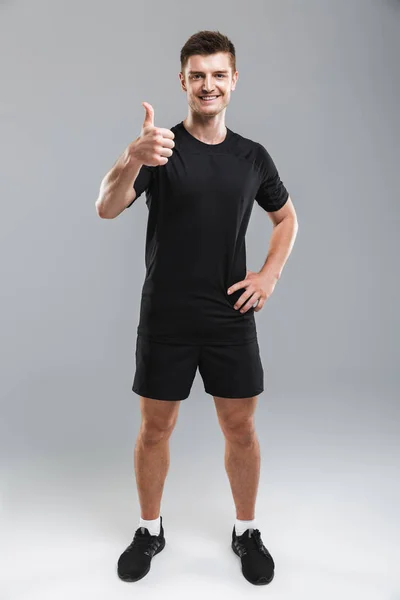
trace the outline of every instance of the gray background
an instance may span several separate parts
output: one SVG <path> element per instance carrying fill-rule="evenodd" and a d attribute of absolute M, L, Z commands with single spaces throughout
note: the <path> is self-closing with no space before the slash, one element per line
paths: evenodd
<path fill-rule="evenodd" d="M 2 591 L 6 600 L 129 598 L 140 589 L 150 597 L 199 597 L 211 590 L 222 597 L 239 598 L 256 591 L 242 576 L 229 542 L 236 513 L 223 463 L 224 444 L 211 396 L 205 394 L 198 372 L 189 398 L 181 404 L 179 420 L 171 439 L 171 462 L 162 505 L 168 549 L 155 558 L 150 575 L 132 586 L 119 581 L 113 571 L 118 556 L 131 540 L 140 515 L 133 470 L 133 448 L 140 421 L 139 397 L 131 391 L 141 287 L 144 279 L 144 248 L 147 214 L 145 196 L 114 220 L 101 220 L 94 209 L 101 179 L 129 142 L 138 137 L 144 117 L 143 100 L 154 105 L 156 125 L 169 128 L 187 116 L 187 102 L 179 84 L 179 51 L 189 36 L 200 29 L 221 30 L 236 45 L 239 80 L 226 114 L 227 127 L 264 144 L 272 155 L 297 209 L 299 231 L 295 247 L 271 298 L 256 317 L 267 388 L 260 396 L 255 420 L 261 447 L 261 476 L 256 515 L 265 542 L 277 562 L 277 575 L 267 592 L 271 599 L 333 598 L 400 599 L 398 539 L 400 535 L 398 360 L 398 219 L 400 2 L 392 0 L 303 0 L 169 2 L 7 1 L 0 4 L 1 106 L 1 365 L 2 369 L 1 502 L 7 552 L 3 560 Z M 255 204 L 247 236 L 248 269 L 259 271 L 267 254 L 271 223 L 261 208 Z"/>

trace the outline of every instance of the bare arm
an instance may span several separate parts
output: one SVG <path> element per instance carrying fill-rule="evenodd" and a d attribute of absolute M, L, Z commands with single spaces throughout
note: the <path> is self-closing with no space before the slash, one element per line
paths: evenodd
<path fill-rule="evenodd" d="M 106 174 L 101 183 L 99 195 L 96 204 L 97 214 L 102 218 L 112 219 L 118 216 L 136 197 L 136 192 L 133 186 L 142 166 L 146 165 L 152 167 L 165 165 L 173 153 L 174 141 L 174 134 L 170 129 L 154 127 L 154 109 L 149 103 L 143 102 L 146 113 L 140 136 L 129 145 L 118 159 L 110 171 Z"/>
<path fill-rule="evenodd" d="M 228 289 L 227 293 L 230 294 L 238 289 L 245 288 L 245 290 L 235 303 L 233 308 L 240 309 L 240 313 L 245 313 L 258 301 L 254 311 L 257 312 L 262 309 L 263 305 L 273 292 L 277 282 L 281 275 L 282 270 L 291 252 L 298 230 L 298 225 L 296 213 L 290 196 L 282 208 L 276 211 L 269 211 L 268 214 L 274 226 L 270 240 L 268 255 L 266 260 L 263 266 L 259 272 L 247 271 L 245 279 L 235 283 Z"/>
<path fill-rule="evenodd" d="M 284 266 L 292 250 L 297 235 L 298 227 L 297 216 L 290 196 L 282 208 L 276 211 L 267 213 L 274 225 L 270 240 L 268 254 L 264 264 L 259 273 L 267 274 L 279 279 Z"/>
<path fill-rule="evenodd" d="M 103 179 L 101 183 L 98 199 L 96 201 L 96 209 L 99 216 L 103 218 L 111 219 L 116 217 L 136 198 L 136 193 L 133 186 L 142 166 L 141 162 L 132 155 L 127 148 Z"/>

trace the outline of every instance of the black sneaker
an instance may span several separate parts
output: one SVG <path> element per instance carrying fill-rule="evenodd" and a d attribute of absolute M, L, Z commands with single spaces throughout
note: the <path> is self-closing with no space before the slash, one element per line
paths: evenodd
<path fill-rule="evenodd" d="M 262 542 L 260 531 L 257 529 L 248 529 L 241 535 L 237 537 L 234 525 L 232 533 L 232 542 L 231 546 L 234 552 L 240 557 L 242 566 L 242 572 L 245 578 L 251 583 L 257 585 L 264 585 L 270 583 L 274 576 L 274 571 L 275 565 L 272 557 Z"/>
<path fill-rule="evenodd" d="M 119 557 L 117 568 L 117 572 L 120 579 L 131 582 L 139 580 L 149 572 L 152 557 L 162 551 L 165 545 L 164 529 L 162 523 L 162 517 L 160 517 L 161 526 L 159 535 L 151 535 L 148 529 L 140 526 L 136 531 L 133 539 L 131 543 Z"/>

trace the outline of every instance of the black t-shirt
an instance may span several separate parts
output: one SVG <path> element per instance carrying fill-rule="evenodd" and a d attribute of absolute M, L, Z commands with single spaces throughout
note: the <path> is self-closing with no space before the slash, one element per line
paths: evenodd
<path fill-rule="evenodd" d="M 265 211 L 276 211 L 284 205 L 289 195 L 280 178 L 276 167 L 265 147 L 228 129 L 224 142 L 217 144 L 203 143 L 188 132 L 181 122 L 170 129 L 175 133 L 173 153 L 166 165 L 151 167 L 143 165 L 134 183 L 137 198 L 145 191 L 149 213 L 147 226 L 145 256 L 146 275 L 142 290 L 140 316 L 137 333 L 155 341 L 188 344 L 237 344 L 255 339 L 257 335 L 253 306 L 243 314 L 232 307 L 246 289 L 242 288 L 228 296 L 227 291 L 231 285 L 244 279 L 247 271 L 245 236 L 255 199 Z"/>

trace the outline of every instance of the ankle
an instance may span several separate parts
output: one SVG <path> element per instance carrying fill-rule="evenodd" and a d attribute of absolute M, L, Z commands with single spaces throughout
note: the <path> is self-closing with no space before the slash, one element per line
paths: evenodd
<path fill-rule="evenodd" d="M 161 523 L 160 514 L 157 518 L 151 519 L 145 519 L 141 517 L 140 516 L 139 527 L 143 527 L 148 529 L 150 534 L 153 535 L 159 535 L 161 530 Z"/>

